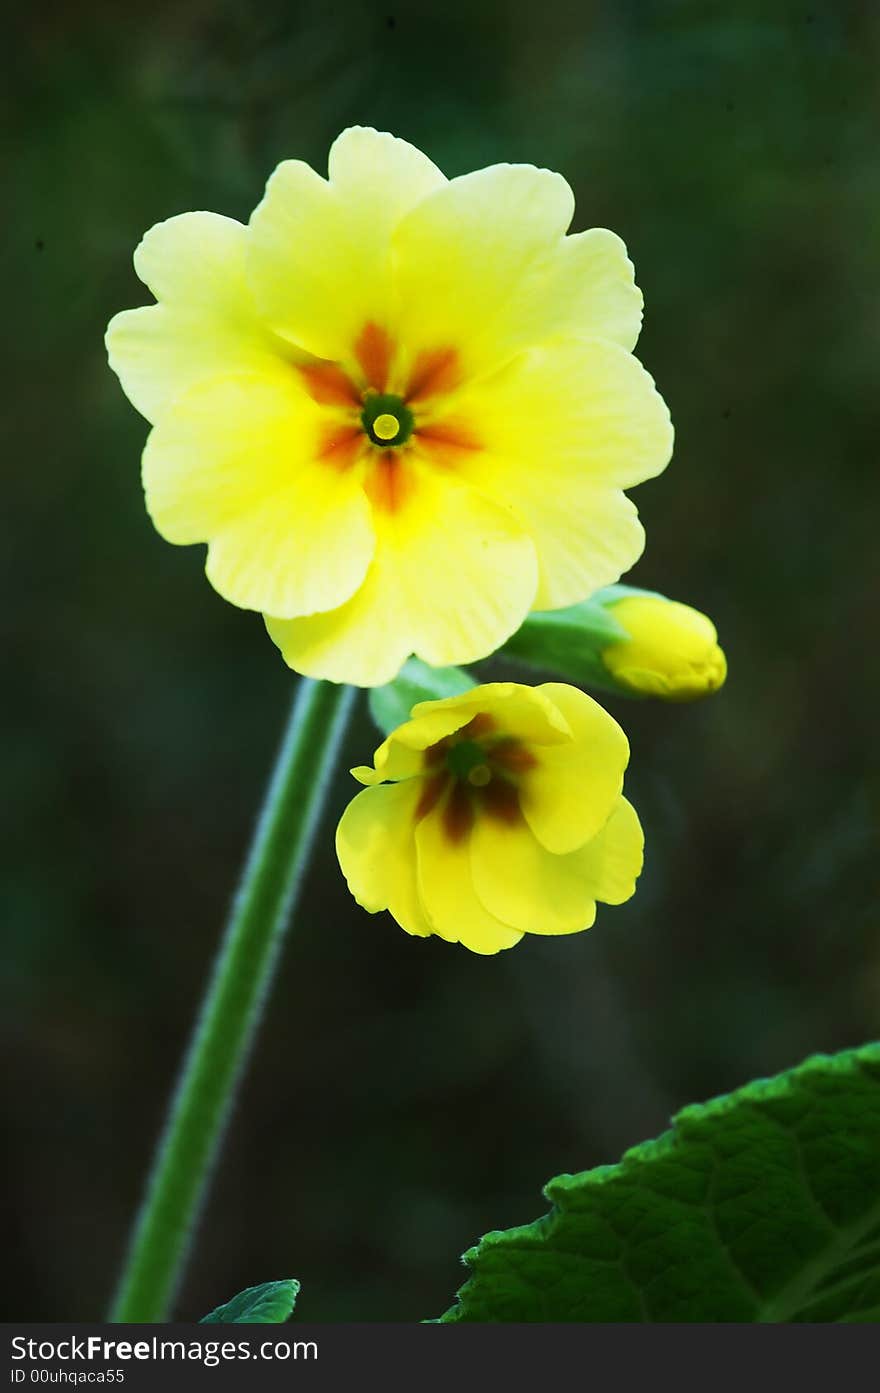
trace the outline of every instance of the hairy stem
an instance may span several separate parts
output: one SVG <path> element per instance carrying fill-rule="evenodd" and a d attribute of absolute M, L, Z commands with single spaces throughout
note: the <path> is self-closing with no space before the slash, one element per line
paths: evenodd
<path fill-rule="evenodd" d="M 355 695 L 353 688 L 301 679 L 229 919 L 159 1143 L 109 1319 L 118 1322 L 158 1322 L 164 1320 L 176 1292 L 239 1081 L 268 996 L 284 934 L 295 903 Z"/>

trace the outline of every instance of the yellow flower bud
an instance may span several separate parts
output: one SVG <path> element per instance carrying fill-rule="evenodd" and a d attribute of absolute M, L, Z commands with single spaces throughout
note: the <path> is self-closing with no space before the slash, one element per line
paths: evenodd
<path fill-rule="evenodd" d="M 713 693 L 723 685 L 727 674 L 726 657 L 718 643 L 716 629 L 708 617 L 690 606 L 648 593 L 624 596 L 606 607 L 627 632 L 628 637 L 614 642 L 602 650 L 602 662 L 619 686 L 634 693 L 674 701 L 691 701 Z"/>

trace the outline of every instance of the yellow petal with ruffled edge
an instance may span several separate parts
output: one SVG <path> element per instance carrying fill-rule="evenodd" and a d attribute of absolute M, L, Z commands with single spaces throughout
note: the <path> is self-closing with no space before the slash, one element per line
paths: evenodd
<path fill-rule="evenodd" d="M 246 277 L 245 252 L 247 228 L 233 220 L 210 212 L 193 212 L 174 217 L 149 229 L 134 255 L 136 272 L 160 303 L 118 313 L 108 325 L 106 344 L 110 363 L 131 403 L 152 423 L 194 384 L 240 371 L 271 373 L 291 357 L 290 347 L 270 333 L 258 315 Z"/>
<path fill-rule="evenodd" d="M 375 556 L 362 586 L 347 604 L 327 614 L 286 621 L 267 614 L 266 627 L 290 666 L 306 675 L 367 686 L 390 682 L 412 651 L 432 666 L 469 664 L 500 646 L 522 621 L 531 606 L 537 583 L 537 562 L 531 541 L 507 512 L 444 475 L 415 464 L 419 475 L 397 513 L 373 515 L 377 531 Z"/>
<path fill-rule="evenodd" d="M 488 912 L 524 932 L 543 934 L 566 934 L 580 931 L 592 925 L 596 912 L 595 899 L 583 877 L 569 863 L 570 857 L 554 855 L 539 843 L 528 825 L 521 821 L 513 825 L 485 816 L 477 819 L 471 836 L 470 851 L 471 872 L 480 902 Z"/>
<path fill-rule="evenodd" d="M 372 913 L 387 909 L 408 934 L 425 937 L 433 932 L 419 899 L 416 881 L 415 810 L 420 792 L 418 781 L 364 789 L 352 800 L 342 816 L 336 834 L 337 855 L 351 893 L 360 905 Z"/>
<path fill-rule="evenodd" d="M 411 778 L 424 772 L 424 751 L 432 744 L 461 728 L 470 718 L 469 713 L 449 711 L 425 719 L 418 723 L 411 721 L 399 728 L 378 747 L 375 753 L 373 766 L 357 766 L 350 771 L 358 781 L 368 786 Z"/>
<path fill-rule="evenodd" d="M 376 271 L 358 252 L 356 226 L 352 226 L 346 205 L 325 179 L 303 161 L 283 161 L 268 180 L 264 197 L 251 216 L 248 247 L 249 277 L 257 305 L 267 324 L 279 335 L 323 358 L 337 360 L 349 354 L 359 326 L 375 315 L 382 301 L 370 293 Z"/>
<path fill-rule="evenodd" d="M 594 838 L 583 847 L 559 859 L 567 862 L 596 899 L 610 905 L 619 905 L 631 898 L 635 891 L 636 881 L 642 870 L 644 855 L 644 836 L 638 816 L 628 800 L 620 797 L 606 824 Z"/>
<path fill-rule="evenodd" d="M 417 874 L 420 899 L 437 934 L 450 942 L 457 942 L 480 955 L 491 955 L 515 945 L 522 936 L 521 932 L 490 913 L 477 895 L 473 879 L 467 842 L 451 843 L 444 828 L 440 811 L 435 810 L 422 819 L 416 828 Z"/>
<path fill-rule="evenodd" d="M 573 731 L 573 740 L 564 746 L 530 749 L 536 764 L 523 775 L 519 802 L 526 821 L 540 843 L 550 852 L 561 854 L 572 851 L 594 837 L 607 820 L 620 793 L 629 756 L 629 744 L 621 727 L 599 704 L 580 690 L 563 683 L 546 683 L 537 689 L 559 709 Z"/>
<path fill-rule="evenodd" d="M 207 571 L 212 584 L 227 599 L 241 607 L 290 615 L 311 613 L 343 603 L 362 582 L 373 554 L 374 540 L 370 510 L 355 471 L 338 471 L 314 459 L 318 412 L 292 377 L 263 375 L 216 379 L 191 389 L 153 428 L 144 453 L 143 476 L 148 510 L 159 532 L 174 542 L 210 541 Z"/>
<path fill-rule="evenodd" d="M 494 355 L 498 362 L 532 344 L 556 337 L 572 336 L 608 339 L 630 352 L 634 348 L 641 330 L 643 297 L 635 283 L 633 267 L 621 238 L 607 229 L 595 228 L 553 241 L 515 287 L 493 329 Z"/>
<path fill-rule="evenodd" d="M 391 304 L 391 233 L 402 214 L 446 180 L 429 159 L 404 141 L 366 128 L 351 128 L 340 136 L 330 152 L 330 180 L 325 180 L 301 160 L 281 163 L 268 182 L 264 197 L 251 217 L 248 247 L 248 274 L 257 304 L 267 324 L 281 336 L 319 356 L 337 361 L 350 359 L 354 341 L 369 320 L 388 328 Z"/>
<path fill-rule="evenodd" d="M 550 341 L 525 351 L 502 371 L 477 384 L 461 400 L 461 407 L 473 413 L 484 451 L 472 454 L 475 465 L 486 457 L 534 469 L 536 461 L 545 461 L 551 477 L 565 487 L 578 477 L 590 484 L 629 488 L 661 473 L 672 452 L 673 434 L 668 409 L 648 373 L 635 358 L 615 344 L 603 340 L 570 338 Z"/>
<path fill-rule="evenodd" d="M 618 489 L 592 487 L 584 480 L 554 488 L 542 488 L 539 477 L 512 465 L 506 479 L 486 488 L 492 497 L 506 496 L 534 542 L 539 560 L 539 581 L 534 608 L 540 611 L 560 608 L 579 602 L 587 595 L 613 583 L 637 561 L 644 550 L 645 534 L 634 503 Z"/>
<path fill-rule="evenodd" d="M 526 825 L 508 826 L 487 817 L 476 822 L 471 839 L 471 867 L 478 896 L 488 911 L 525 932 L 548 935 L 568 934 L 590 927 L 596 918 L 596 901 L 619 905 L 632 896 L 642 867 L 644 840 L 640 823 L 630 803 L 620 797 L 600 832 L 584 846 L 565 855 L 554 855 L 543 848 Z"/>
<path fill-rule="evenodd" d="M 512 350 L 508 342 L 493 337 L 524 277 L 561 241 L 575 209 L 572 192 L 561 175 L 526 165 L 497 165 L 455 178 L 422 200 L 401 220 L 394 234 L 396 327 L 411 353 L 450 346 L 456 349 L 466 374 L 482 373 L 503 363 Z"/>
<path fill-rule="evenodd" d="M 386 780 L 395 781 L 408 778 L 424 772 L 424 752 L 431 745 L 460 729 L 472 718 L 472 711 L 465 708 L 449 708 L 439 711 L 426 711 L 419 719 L 412 719 L 399 727 L 376 749 L 373 766 L 360 766 L 351 770 L 353 776 L 366 785 L 378 784 Z M 426 703 L 432 707 L 439 703 Z"/>
<path fill-rule="evenodd" d="M 400 219 L 427 196 L 447 183 L 446 177 L 425 154 L 404 140 L 369 127 L 349 127 L 337 137 L 330 149 L 328 164 L 329 181 L 351 208 L 355 209 L 367 235 L 383 252 L 386 259 L 390 259 L 389 239 Z"/>
<path fill-rule="evenodd" d="M 461 454 L 460 474 L 482 492 L 511 509 L 535 542 L 540 564 L 540 583 L 535 603 L 537 608 L 557 608 L 576 602 L 605 585 L 613 583 L 639 559 L 645 536 L 634 505 L 620 492 L 662 471 L 670 458 L 673 436 L 667 408 L 642 365 L 612 342 L 569 340 L 531 349 L 510 363 L 506 369 L 462 394 L 457 409 L 473 422 L 482 448 Z"/>

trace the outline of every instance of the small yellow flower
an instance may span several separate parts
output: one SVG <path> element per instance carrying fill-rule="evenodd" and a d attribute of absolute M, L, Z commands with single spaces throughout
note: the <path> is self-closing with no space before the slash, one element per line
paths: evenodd
<path fill-rule="evenodd" d="M 479 686 L 459 696 L 416 704 L 410 718 L 377 749 L 373 766 L 351 771 L 367 787 L 348 805 L 337 830 L 337 855 L 353 895 L 371 914 L 387 908 L 406 932 L 420 936 L 435 934 L 484 955 L 515 945 L 525 933 L 564 934 L 586 929 L 594 922 L 597 900 L 616 905 L 631 897 L 642 865 L 643 835 L 636 813 L 620 792 L 629 751 L 624 731 L 594 700 L 572 686 L 552 682 L 533 688 L 509 682 Z"/>
<path fill-rule="evenodd" d="M 690 701 L 714 693 L 724 684 L 727 672 L 726 656 L 718 643 L 715 626 L 706 615 L 687 605 L 658 596 L 644 594 L 627 596 L 608 604 L 607 608 L 628 633 L 629 637 L 611 644 L 602 651 L 602 661 L 618 685 L 633 693 L 676 701 Z"/>
<path fill-rule="evenodd" d="M 622 241 L 602 228 L 566 236 L 573 209 L 572 191 L 559 175 L 529 166 L 498 165 L 448 181 L 424 154 L 390 135 L 353 127 L 331 148 L 328 181 L 298 160 L 280 164 L 248 226 L 208 212 L 184 213 L 150 229 L 135 253 L 135 267 L 158 303 L 116 315 L 107 332 L 109 359 L 132 403 L 154 424 L 142 462 L 147 507 L 160 534 L 175 544 L 208 542 L 207 578 L 231 603 L 261 612 L 289 665 L 312 676 L 373 686 L 390 680 L 413 651 L 435 666 L 473 661 L 495 650 L 533 609 L 570 605 L 615 579 L 637 559 L 644 543 L 635 508 L 622 491 L 663 470 L 673 441 L 668 411 L 632 352 L 641 324 L 641 300 Z"/>

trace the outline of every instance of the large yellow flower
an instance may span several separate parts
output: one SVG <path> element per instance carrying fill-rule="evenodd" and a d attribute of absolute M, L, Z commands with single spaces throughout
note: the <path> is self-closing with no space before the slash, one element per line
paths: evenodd
<path fill-rule="evenodd" d="M 367 787 L 348 805 L 337 830 L 337 856 L 354 897 L 370 913 L 386 909 L 410 935 L 436 935 L 486 955 L 514 945 L 525 933 L 564 934 L 586 929 L 594 922 L 597 900 L 616 905 L 631 897 L 642 864 L 643 838 L 637 815 L 621 793 L 629 746 L 621 728 L 594 700 L 571 686 L 553 682 L 535 688 L 496 682 L 444 700 L 421 702 L 375 753 L 374 766 L 351 771 Z"/>
<path fill-rule="evenodd" d="M 353 127 L 335 140 L 326 181 L 299 160 L 280 164 L 248 226 L 208 212 L 187 213 L 151 228 L 135 253 L 135 268 L 159 303 L 116 315 L 108 329 L 109 359 L 132 403 L 154 424 L 142 462 L 147 505 L 159 533 L 175 544 L 208 542 L 208 579 L 231 603 L 262 612 L 289 665 L 306 674 L 369 686 L 390 680 L 413 651 L 435 666 L 476 660 L 495 650 L 531 610 L 570 605 L 620 576 L 640 555 L 644 536 L 634 507 L 621 491 L 663 470 L 672 448 L 668 411 L 631 351 L 640 332 L 641 300 L 622 241 L 603 229 L 565 236 L 573 211 L 572 191 L 559 175 L 529 166 L 498 165 L 448 181 L 424 154 L 390 135 Z"/>

